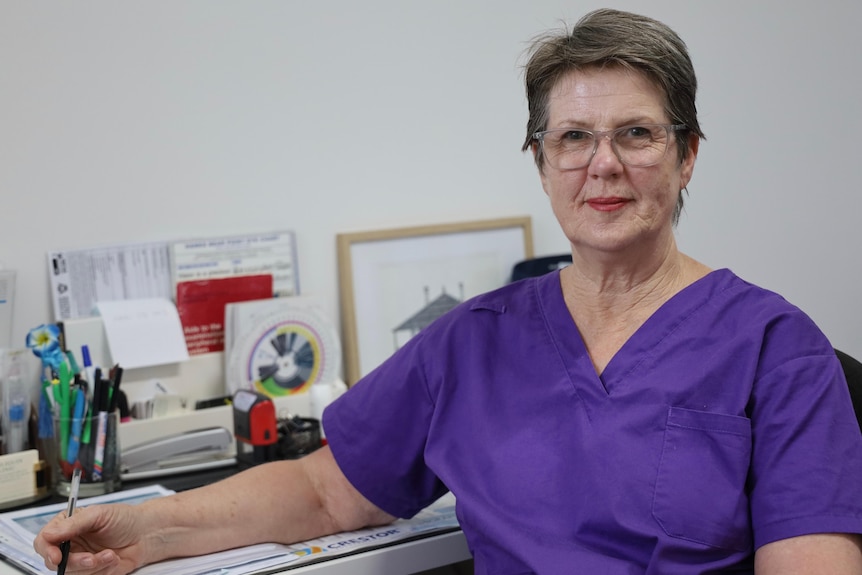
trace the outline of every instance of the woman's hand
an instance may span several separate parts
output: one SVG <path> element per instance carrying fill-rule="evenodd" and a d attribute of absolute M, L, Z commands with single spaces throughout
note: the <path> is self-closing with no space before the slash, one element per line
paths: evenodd
<path fill-rule="evenodd" d="M 65 512 L 61 512 L 48 523 L 35 538 L 34 547 L 37 553 L 42 556 L 48 569 L 56 570 L 62 555 L 60 545 L 67 540 L 72 540 L 66 573 L 75 574 L 126 575 L 143 564 L 145 554 L 144 529 L 132 506 L 120 504 L 108 505 L 94 505 L 78 509 L 71 518 L 67 518 Z"/>
<path fill-rule="evenodd" d="M 233 548 L 267 542 L 288 544 L 372 525 L 383 525 L 395 519 L 377 507 L 352 486 L 341 471 L 327 445 L 298 460 L 285 460 L 254 466 L 227 479 L 198 488 L 148 500 L 133 506 L 122 504 L 84 506 L 69 518 L 62 512 L 41 530 L 34 542 L 34 547 L 49 569 L 56 569 L 61 560 L 61 543 L 71 541 L 67 570 L 68 575 L 125 575 L 144 565 L 171 558 L 197 556 Z M 291 497 L 283 497 L 283 485 L 291 485 Z"/>

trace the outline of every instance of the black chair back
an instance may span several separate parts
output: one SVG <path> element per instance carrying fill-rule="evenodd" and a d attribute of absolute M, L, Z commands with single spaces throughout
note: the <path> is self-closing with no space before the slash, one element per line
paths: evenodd
<path fill-rule="evenodd" d="M 842 366 L 849 388 L 852 403 L 858 419 L 860 427 L 860 431 L 862 431 L 862 363 L 849 355 L 841 351 L 836 349 L 836 353 Z"/>
<path fill-rule="evenodd" d="M 550 272 L 564 267 L 572 262 L 571 254 L 556 255 L 533 258 L 524 260 L 515 264 L 512 271 L 510 282 L 518 281 L 525 278 L 543 275 Z"/>

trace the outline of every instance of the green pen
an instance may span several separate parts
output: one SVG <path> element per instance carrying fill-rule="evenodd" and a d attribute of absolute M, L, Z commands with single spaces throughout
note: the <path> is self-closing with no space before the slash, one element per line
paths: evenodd
<path fill-rule="evenodd" d="M 70 397 L 70 387 L 72 376 L 70 367 L 65 362 L 59 365 L 59 385 L 58 383 L 60 397 L 59 424 L 59 433 L 61 460 L 66 462 L 70 427 L 71 410 Z"/>
<path fill-rule="evenodd" d="M 85 380 L 81 380 L 81 386 L 78 393 L 85 393 L 84 425 L 84 426 L 81 436 L 81 445 L 90 444 L 92 413 L 92 407 L 90 403 L 87 399 L 88 393 L 88 382 Z M 94 385 L 91 382 L 90 385 Z"/>

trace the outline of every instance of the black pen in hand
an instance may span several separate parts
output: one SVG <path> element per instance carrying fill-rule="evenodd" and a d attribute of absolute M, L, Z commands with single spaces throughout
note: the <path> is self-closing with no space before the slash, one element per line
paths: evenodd
<path fill-rule="evenodd" d="M 73 474 L 67 508 L 67 517 L 71 517 L 75 509 L 77 500 L 81 477 L 81 467 L 75 467 Z M 62 556 L 60 564 L 58 566 L 57 575 L 65 575 L 66 567 L 70 551 L 71 541 L 67 540 L 61 544 L 61 548 Z"/>

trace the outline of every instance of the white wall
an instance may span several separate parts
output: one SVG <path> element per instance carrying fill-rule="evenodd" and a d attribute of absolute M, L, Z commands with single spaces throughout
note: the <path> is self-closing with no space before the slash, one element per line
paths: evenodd
<path fill-rule="evenodd" d="M 22 344 L 28 328 L 51 319 L 45 254 L 49 250 L 290 228 L 298 234 L 302 291 L 321 295 L 337 318 L 336 234 L 340 232 L 528 214 L 532 216 L 537 254 L 563 252 L 567 246 L 550 212 L 530 159 L 519 152 L 526 115 L 518 63 L 529 38 L 600 5 L 595 1 L 505 0 L 410 2 L 401 0 L 76 2 L 56 3 L 4 0 L 0 14 L 0 261 L 19 272 L 13 338 Z M 701 84 L 699 109 L 708 140 L 703 144 L 679 234 L 683 250 L 713 267 L 728 267 L 754 282 L 780 292 L 815 318 L 836 346 L 862 358 L 858 234 L 862 197 L 856 173 L 861 158 L 860 68 L 862 4 L 837 0 L 815 2 L 666 0 L 647 2 L 617 1 L 616 7 L 644 12 L 667 22 L 688 42 Z"/>

